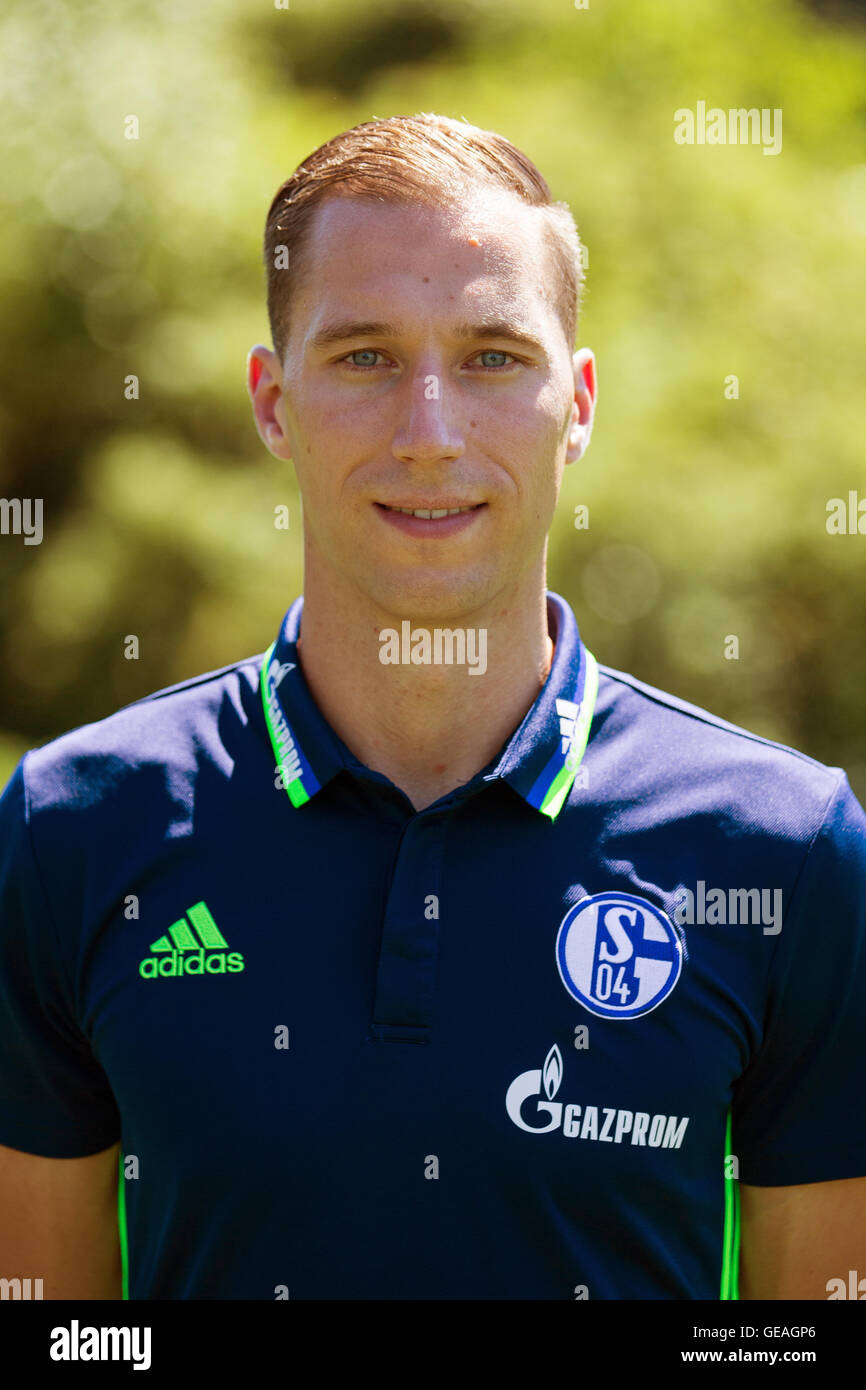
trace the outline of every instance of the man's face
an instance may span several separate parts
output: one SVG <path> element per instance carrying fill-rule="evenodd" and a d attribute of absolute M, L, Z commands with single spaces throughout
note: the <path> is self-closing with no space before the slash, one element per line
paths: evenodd
<path fill-rule="evenodd" d="M 591 353 L 572 354 L 555 309 L 553 269 L 540 221 L 514 194 L 483 191 L 445 209 L 333 197 L 320 206 L 311 229 L 306 264 L 292 301 L 291 332 L 282 369 L 274 353 L 259 347 L 250 354 L 250 386 L 259 432 L 273 454 L 294 460 L 304 505 L 306 579 L 355 595 L 390 613 L 434 621 L 514 597 L 530 570 L 539 575 L 565 462 L 581 454 L 591 430 L 592 399 L 580 372 Z M 405 515 L 399 509 L 466 510 L 428 519 Z"/>

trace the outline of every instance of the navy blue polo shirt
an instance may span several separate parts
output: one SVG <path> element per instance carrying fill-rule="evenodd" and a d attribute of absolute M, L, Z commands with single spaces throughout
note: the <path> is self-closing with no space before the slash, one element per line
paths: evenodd
<path fill-rule="evenodd" d="M 548 594 L 554 664 L 534 704 L 494 760 L 469 781 L 418 813 L 394 783 L 358 762 L 315 707 L 296 648 L 303 600 L 292 604 L 271 651 L 157 693 L 24 755 L 0 800 L 0 1143 L 36 1154 L 76 1158 L 121 1143 L 130 1299 L 715 1299 L 736 1296 L 737 1184 L 793 1185 L 866 1175 L 863 1077 L 866 1066 L 866 819 L 842 772 L 744 731 L 591 659 L 567 603 Z"/>

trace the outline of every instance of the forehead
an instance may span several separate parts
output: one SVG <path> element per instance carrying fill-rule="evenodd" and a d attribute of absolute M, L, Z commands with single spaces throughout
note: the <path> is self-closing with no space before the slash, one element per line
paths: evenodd
<path fill-rule="evenodd" d="M 382 296 L 416 297 L 444 312 L 451 303 L 456 314 L 470 300 L 477 309 L 501 310 L 507 306 L 538 326 L 555 319 L 555 292 L 552 259 L 540 212 L 506 190 L 469 191 L 444 207 L 331 195 L 318 207 L 310 226 L 295 301 L 305 334 L 335 310 L 380 311 Z"/>

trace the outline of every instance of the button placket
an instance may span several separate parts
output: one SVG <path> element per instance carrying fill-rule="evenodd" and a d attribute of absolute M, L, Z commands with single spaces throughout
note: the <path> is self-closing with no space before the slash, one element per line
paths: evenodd
<path fill-rule="evenodd" d="M 370 1040 L 402 1042 L 429 1042 L 433 1015 L 440 936 L 439 910 L 447 811 L 420 812 L 407 823 L 397 853 L 384 918 L 377 975 Z"/>

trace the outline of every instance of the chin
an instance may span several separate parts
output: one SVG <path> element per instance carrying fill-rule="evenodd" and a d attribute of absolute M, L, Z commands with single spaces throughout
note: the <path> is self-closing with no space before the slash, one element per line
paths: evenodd
<path fill-rule="evenodd" d="M 475 610 L 491 600 L 499 588 L 490 576 L 423 573 L 404 574 L 391 576 L 390 582 L 382 583 L 382 575 L 377 575 L 377 582 L 370 596 L 379 607 L 399 617 L 411 617 L 416 622 L 454 619 L 462 613 Z"/>

